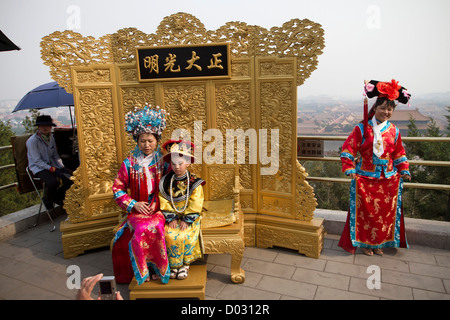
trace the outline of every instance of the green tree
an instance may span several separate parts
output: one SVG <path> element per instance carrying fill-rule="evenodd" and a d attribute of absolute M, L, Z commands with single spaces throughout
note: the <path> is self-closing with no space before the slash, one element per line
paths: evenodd
<path fill-rule="evenodd" d="M 406 215 L 412 217 L 443 220 L 450 221 L 450 205 L 449 192 L 441 190 L 417 189 L 405 189 L 404 196 L 404 210 Z M 406 145 L 407 155 L 409 159 L 415 159 L 441 161 L 449 161 L 450 149 L 450 144 L 443 142 L 408 142 Z M 450 184 L 450 176 L 448 168 L 436 166 L 410 166 L 411 175 L 414 182 L 433 184 Z M 425 137 L 442 137 L 440 130 L 435 121 L 431 118 Z M 410 119 L 408 136 L 420 136 L 415 125 L 414 121 Z M 450 121 L 449 117 L 446 118 Z"/>
<path fill-rule="evenodd" d="M 447 130 L 447 136 L 450 136 L 450 115 L 446 115 L 447 123 L 448 121 Z M 450 113 L 450 106 L 447 106 L 446 108 L 449 113 Z"/>
<path fill-rule="evenodd" d="M 14 135 L 10 121 L 0 121 L 0 146 L 6 146 L 11 145 L 11 136 Z M 9 169 L 5 169 L 1 171 L 0 180 L 0 185 L 6 185 L 15 182 L 14 171 Z M 0 166 L 3 166 L 14 163 L 12 152 L 9 150 L 5 150 L 0 152 Z"/>
<path fill-rule="evenodd" d="M 0 198 L 2 202 L 0 208 L 0 216 L 17 211 L 38 203 L 38 199 L 35 193 L 19 194 L 16 188 L 7 188 L 9 189 L 0 190 Z M 11 145 L 11 137 L 14 136 L 10 122 L 0 121 L 0 146 L 6 146 Z M 8 185 L 17 181 L 16 174 L 14 168 L 2 170 L 0 174 L 0 186 Z M 14 158 L 11 150 L 0 151 L 0 166 L 6 166 L 4 165 L 14 164 Z"/>
<path fill-rule="evenodd" d="M 344 183 L 324 182 L 309 182 L 314 189 L 315 196 L 318 203 L 318 208 L 326 209 L 341 210 L 347 211 L 349 204 L 349 185 Z M 321 177 L 328 177 L 341 178 L 345 177 L 341 169 L 341 162 L 336 162 L 308 161 L 303 164 L 306 170 L 310 176 Z M 335 157 L 340 155 L 340 151 L 339 151 L 328 154 Z"/>
<path fill-rule="evenodd" d="M 31 116 L 29 116 L 27 115 L 22 121 L 22 125 L 25 129 L 24 134 L 32 134 L 36 131 L 36 127 L 34 126 L 36 119 L 40 114 L 40 112 L 36 109 L 31 109 L 30 112 L 31 112 Z"/>
<path fill-rule="evenodd" d="M 410 159 L 412 159 L 412 155 L 414 155 L 414 157 L 423 158 L 424 155 L 422 142 L 412 142 L 414 143 L 410 143 L 406 144 L 405 149 L 406 153 Z M 420 131 L 419 131 L 415 122 L 415 119 L 410 115 L 408 127 L 408 137 L 421 137 L 422 135 Z"/>

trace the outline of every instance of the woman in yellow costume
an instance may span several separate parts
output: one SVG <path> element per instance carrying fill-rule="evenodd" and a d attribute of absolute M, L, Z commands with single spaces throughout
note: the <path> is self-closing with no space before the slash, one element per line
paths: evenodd
<path fill-rule="evenodd" d="M 192 143 L 180 140 L 170 140 L 163 145 L 162 149 L 168 153 L 162 159 L 170 163 L 171 169 L 160 181 L 159 188 L 160 209 L 166 218 L 165 235 L 167 250 L 171 272 L 170 277 L 182 280 L 187 278 L 189 270 L 189 265 L 196 260 L 202 257 L 202 253 L 199 239 L 201 214 L 204 200 L 203 187 L 205 181 L 191 173 L 187 169 L 194 160 L 193 152 L 194 146 Z"/>

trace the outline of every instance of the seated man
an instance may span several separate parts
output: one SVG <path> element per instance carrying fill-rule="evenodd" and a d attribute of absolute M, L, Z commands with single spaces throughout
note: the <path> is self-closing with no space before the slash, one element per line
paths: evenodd
<path fill-rule="evenodd" d="M 39 128 L 36 133 L 30 137 L 26 143 L 27 148 L 28 166 L 32 173 L 38 178 L 45 182 L 44 201 L 47 210 L 53 209 L 54 203 L 62 206 L 66 191 L 68 190 L 73 183 L 70 178 L 73 172 L 69 169 L 65 168 L 63 163 L 57 152 L 55 140 L 52 134 L 52 126 L 56 126 L 52 121 L 51 117 L 47 115 L 42 115 L 37 117 L 35 125 Z M 58 176 L 62 181 L 62 186 L 60 186 Z"/>

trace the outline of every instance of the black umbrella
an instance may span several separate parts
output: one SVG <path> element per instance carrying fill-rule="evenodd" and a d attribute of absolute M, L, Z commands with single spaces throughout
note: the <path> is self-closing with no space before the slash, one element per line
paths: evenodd
<path fill-rule="evenodd" d="M 18 50 L 22 50 L 10 40 L 8 38 L 0 29 L 0 51 L 5 51 Z"/>

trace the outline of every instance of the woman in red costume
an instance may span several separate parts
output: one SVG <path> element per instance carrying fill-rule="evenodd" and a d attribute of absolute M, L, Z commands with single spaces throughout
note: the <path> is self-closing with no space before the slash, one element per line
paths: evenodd
<path fill-rule="evenodd" d="M 167 283 L 170 277 L 170 269 L 166 249 L 164 229 L 165 225 L 165 218 L 159 209 L 158 187 L 160 179 L 166 170 L 158 144 L 162 133 L 166 126 L 166 111 L 158 108 L 152 109 L 146 105 L 143 109 L 128 113 L 125 118 L 125 130 L 132 135 L 137 144 L 131 155 L 123 161 L 113 185 L 114 198 L 118 205 L 126 212 L 126 216 L 115 235 L 112 247 L 112 255 L 114 272 L 117 283 L 129 283 L 134 275 L 139 285 L 148 280 L 151 273 L 153 279 L 160 278 L 162 283 Z"/>
<path fill-rule="evenodd" d="M 352 178 L 350 190 L 350 206 L 345 226 L 338 245 L 350 253 L 354 253 L 359 246 L 366 255 L 383 254 L 382 248 L 391 247 L 408 247 L 406 239 L 402 206 L 402 199 L 403 179 L 410 180 L 409 166 L 403 146 L 399 129 L 388 121 L 394 110 L 396 100 L 401 103 L 407 103 L 410 97 L 409 93 L 394 80 L 390 82 L 371 81 L 365 83 L 365 94 L 370 98 L 377 96 L 376 102 L 367 114 L 367 98 L 365 98 L 365 113 L 363 122 L 357 125 L 342 146 L 341 160 L 343 172 Z"/>

